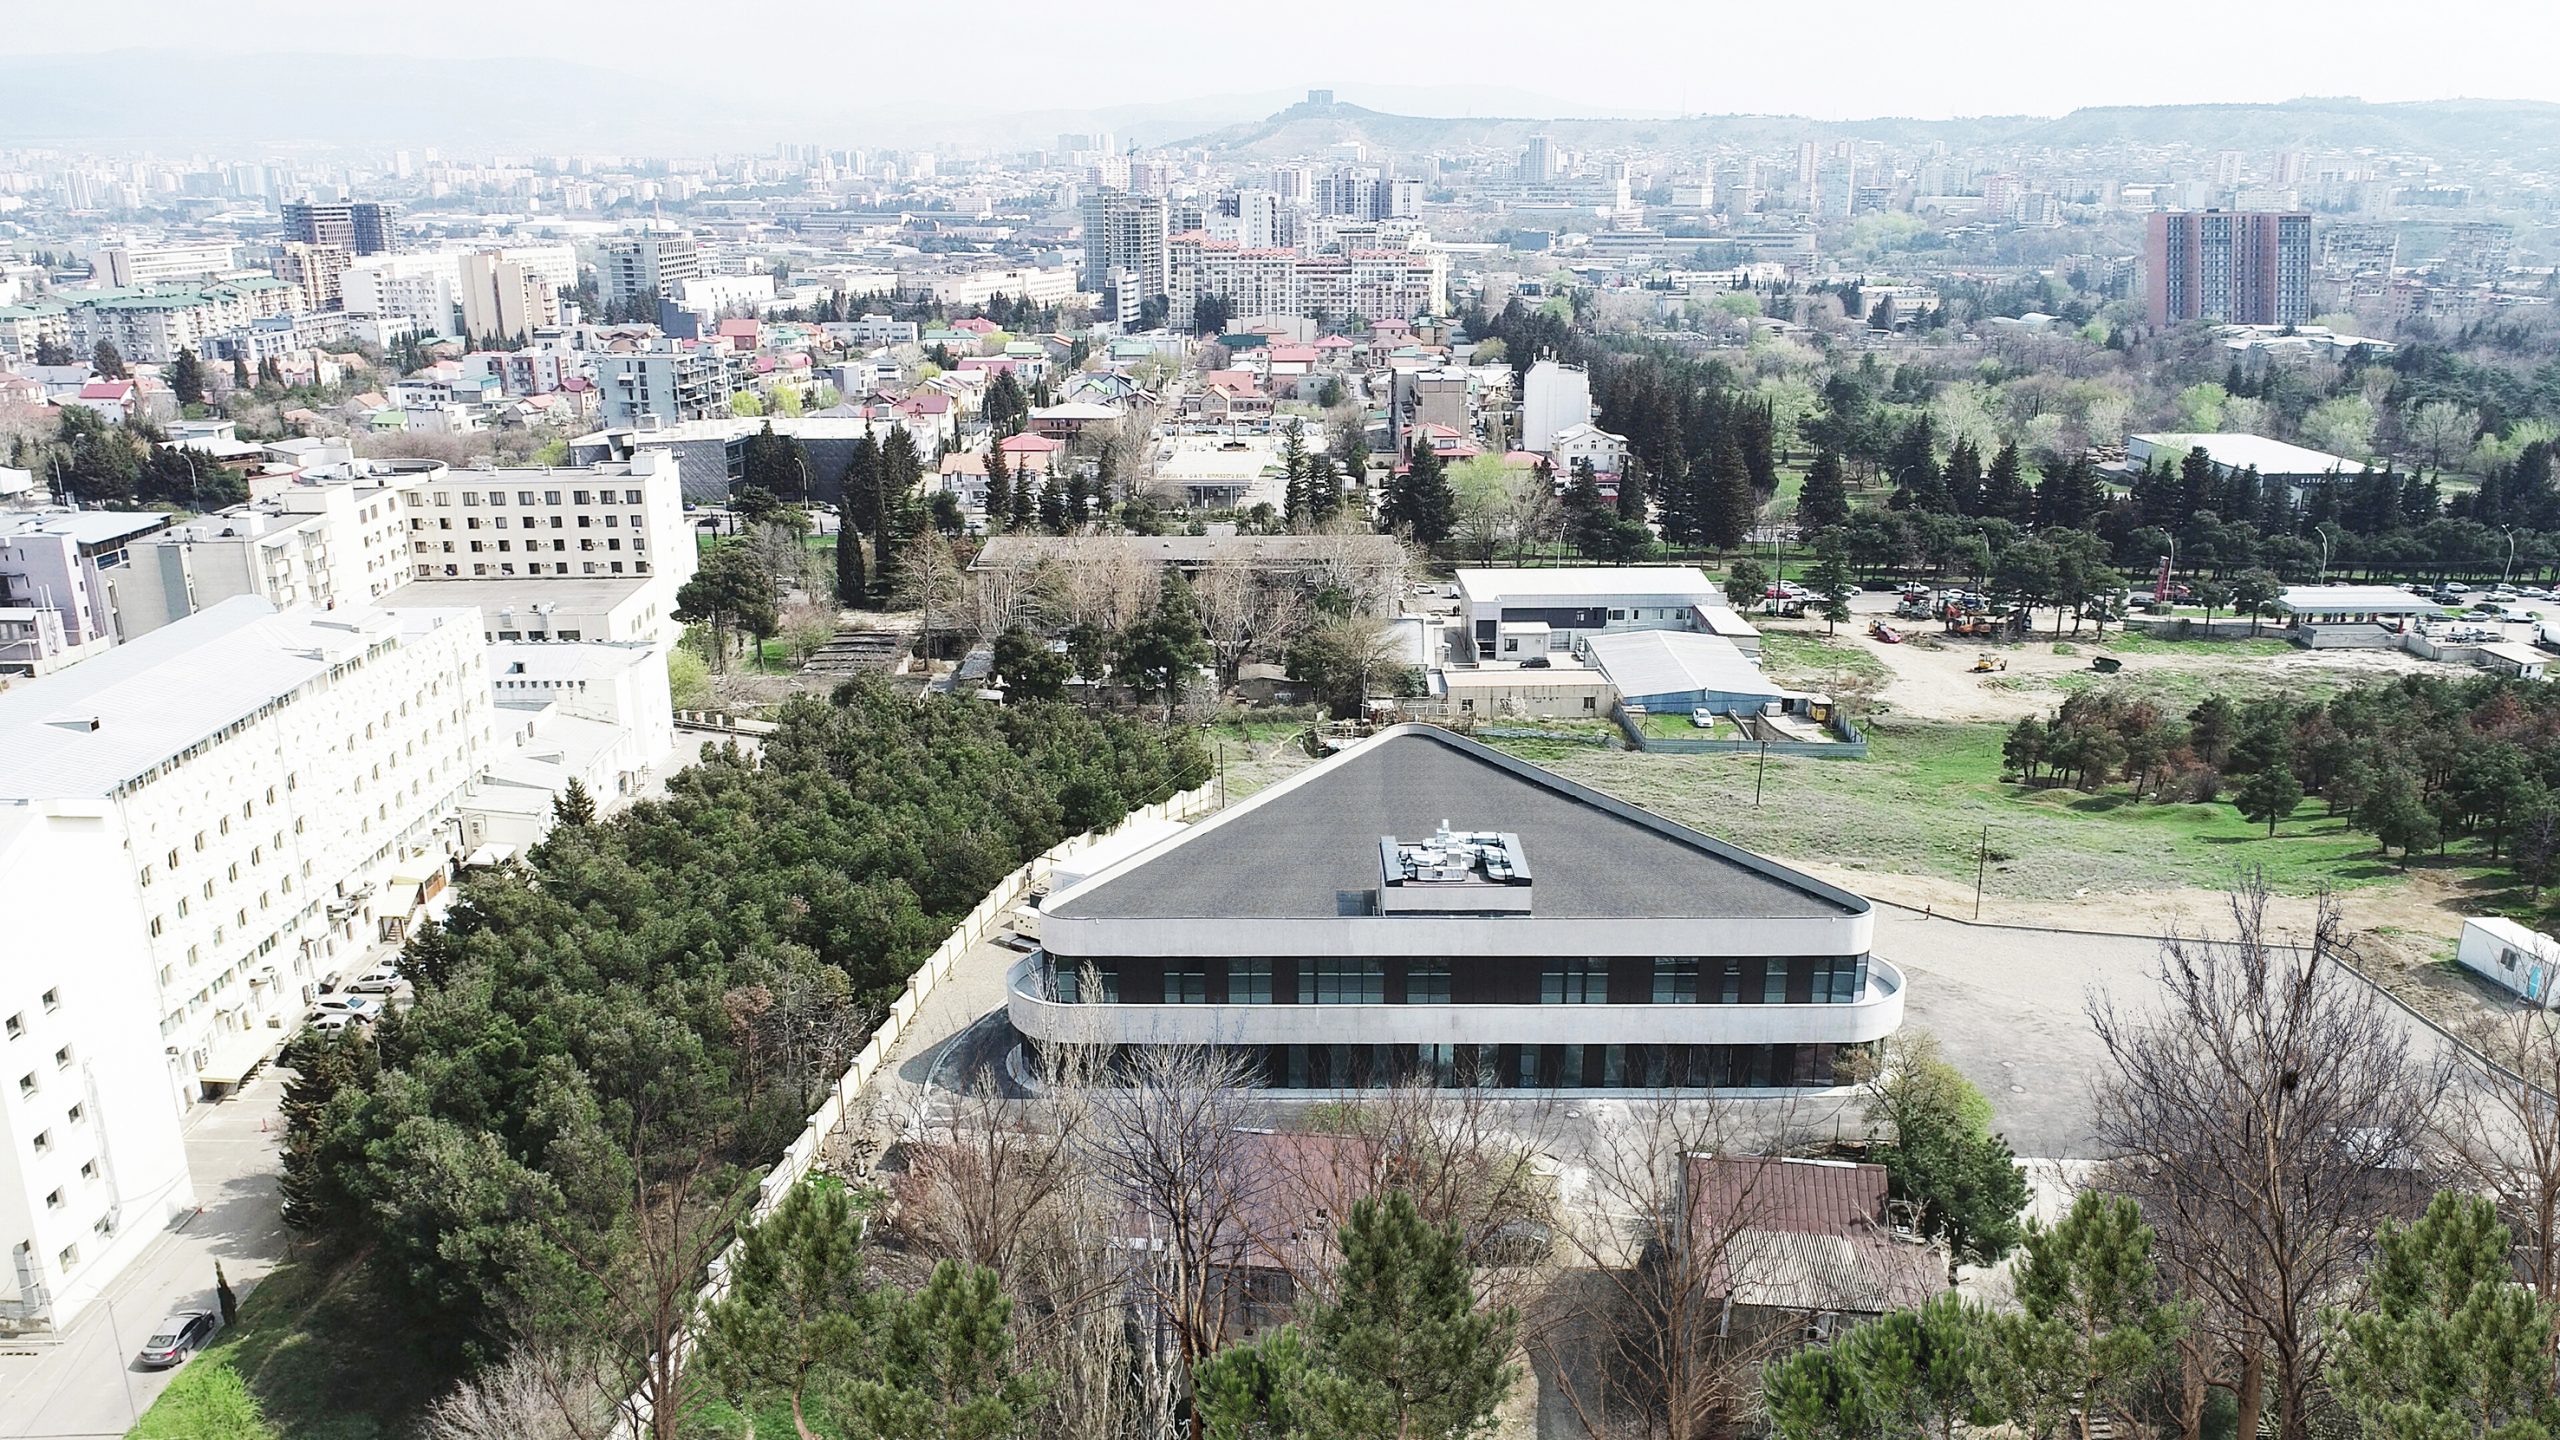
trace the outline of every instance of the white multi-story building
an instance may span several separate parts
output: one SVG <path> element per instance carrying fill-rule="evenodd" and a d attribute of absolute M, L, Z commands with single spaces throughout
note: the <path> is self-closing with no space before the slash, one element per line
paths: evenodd
<path fill-rule="evenodd" d="M 203 241 L 154 245 L 118 244 L 101 246 L 93 252 L 93 266 L 109 285 L 121 287 L 143 287 L 207 281 L 224 275 L 235 269 L 235 247 L 229 242 Z"/>
<path fill-rule="evenodd" d="M 328 609 L 368 603 L 479 607 L 496 638 L 665 642 L 673 640 L 674 592 L 690 579 L 699 563 L 683 513 L 676 456 L 652 451 L 583 468 L 449 468 L 432 461 L 368 461 L 317 470 L 271 497 L 198 519 L 134 542 L 109 583 L 122 636 L 129 640 L 240 595 Z"/>
<path fill-rule="evenodd" d="M 600 249 L 597 264 L 600 297 L 609 305 L 645 302 L 650 306 L 677 296 L 684 281 L 703 273 L 695 242 L 690 235 L 639 235 L 608 240 Z"/>
<path fill-rule="evenodd" d="M 191 1104 L 239 1083 L 297 1023 L 317 978 L 405 929 L 415 898 L 458 850 L 457 811 L 493 742 L 491 692 L 478 630 L 467 611 L 277 611 L 245 595 L 84 664 L 0 693 L 0 910 L 10 929 L 10 963 L 0 967 L 0 1241 L 12 1250 L 16 1292 L 0 1304 L 22 1321 L 62 1325 L 194 1201 L 177 1119 Z"/>
<path fill-rule="evenodd" d="M 899 290 L 929 298 L 952 309 L 983 308 L 1000 294 L 1033 304 L 1046 305 L 1063 303 L 1077 293 L 1078 275 L 1073 269 L 1061 267 L 985 269 L 962 273 L 901 277 Z"/>
<path fill-rule="evenodd" d="M 462 284 L 459 254 L 375 254 L 351 262 L 338 277 L 343 308 L 350 313 L 403 317 L 413 322 L 422 334 L 443 335 L 454 331 Z"/>
<path fill-rule="evenodd" d="M 93 655 L 115 644 L 113 580 L 129 562 L 131 545 L 168 525 L 166 515 L 50 509 L 30 512 L 0 512 L 0 607 L 0 615 L 12 620 L 8 637 L 0 642 L 0 672 L 37 676 Z"/>
<path fill-rule="evenodd" d="M 1583 368 L 1540 358 L 1526 373 L 1522 393 L 1522 422 L 1520 449 L 1542 453 L 1549 450 L 1558 434 L 1570 427 L 1589 424 L 1593 409 L 1588 372 Z"/>
<path fill-rule="evenodd" d="M 1214 294 L 1228 298 L 1236 315 L 1298 315 L 1342 325 L 1354 317 L 1403 320 L 1446 311 L 1447 256 L 1441 252 L 1418 249 L 1353 249 L 1305 255 L 1293 249 L 1251 249 L 1195 231 L 1176 236 L 1168 247 L 1168 323 L 1179 330 L 1191 324 L 1198 299 Z"/>

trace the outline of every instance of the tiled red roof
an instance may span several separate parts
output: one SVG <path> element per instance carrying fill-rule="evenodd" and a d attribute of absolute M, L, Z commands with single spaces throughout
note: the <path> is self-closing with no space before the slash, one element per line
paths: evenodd
<path fill-rule="evenodd" d="M 999 448 L 1009 454 L 1022 453 L 1049 453 L 1066 448 L 1064 442 L 1026 432 L 1009 436 L 1001 442 Z"/>

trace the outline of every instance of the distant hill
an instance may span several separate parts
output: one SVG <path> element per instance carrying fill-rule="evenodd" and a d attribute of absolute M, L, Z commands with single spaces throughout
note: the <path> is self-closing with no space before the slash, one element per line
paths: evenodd
<path fill-rule="evenodd" d="M 2560 106 L 2543 102 L 2463 100 L 2377 104 L 2350 99 L 2305 99 L 2276 104 L 2097 107 L 2058 117 L 1989 116 L 1934 120 L 1887 117 L 1853 121 L 1825 121 L 1796 116 L 1704 115 L 1668 119 L 1477 117 L 1459 119 L 1391 114 L 1346 103 L 1292 105 L 1264 119 L 1197 135 L 1182 143 L 1237 158 L 1276 159 L 1315 154 L 1347 142 L 1400 154 L 1515 148 L 1543 133 L 1572 148 L 1634 146 L 1676 151 L 1726 145 L 1766 146 L 1810 139 L 1858 138 L 1896 144 L 1942 140 L 1954 147 L 2027 144 L 2072 147 L 2185 144 L 2206 148 L 2359 148 L 2482 156 L 2532 149 L 2560 150 Z"/>

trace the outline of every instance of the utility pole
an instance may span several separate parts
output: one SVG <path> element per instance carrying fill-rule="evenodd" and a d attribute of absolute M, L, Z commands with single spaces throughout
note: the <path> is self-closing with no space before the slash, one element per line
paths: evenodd
<path fill-rule="evenodd" d="M 1757 779 L 1755 783 L 1755 810 L 1760 808 L 1765 786 L 1765 774 L 1768 742 L 1764 739 L 1760 741 Z"/>
<path fill-rule="evenodd" d="M 1984 824 L 1978 855 L 1976 892 L 1972 919 L 1979 921 L 1985 879 L 1987 872 L 1988 824 Z"/>

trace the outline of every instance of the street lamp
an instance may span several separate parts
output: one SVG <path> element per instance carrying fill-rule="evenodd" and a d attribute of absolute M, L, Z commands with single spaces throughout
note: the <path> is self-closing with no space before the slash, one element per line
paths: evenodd
<path fill-rule="evenodd" d="M 2505 525 L 2500 527 L 2508 545 L 2508 552 L 2505 566 L 2502 572 L 2501 582 L 2502 586 L 2510 582 L 2516 550 L 2515 525 Z"/>
<path fill-rule="evenodd" d="M 2320 584 L 2326 585 L 2326 569 L 2328 564 L 2332 537 L 2326 526 L 2319 526 L 2314 528 L 2321 545 L 2321 557 L 2319 573 Z"/>

